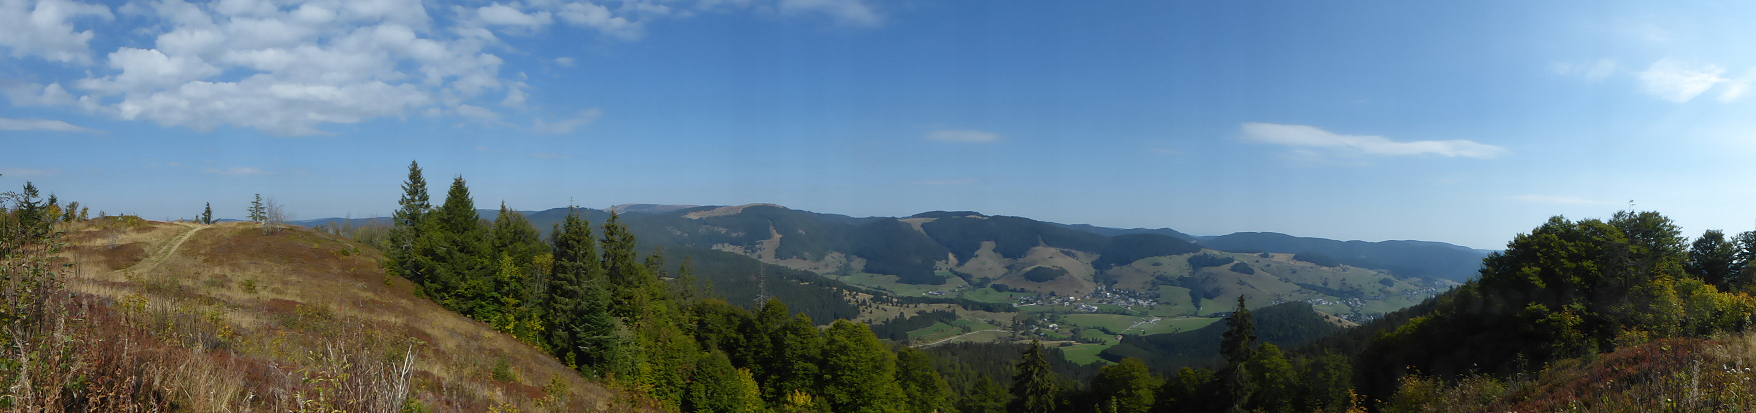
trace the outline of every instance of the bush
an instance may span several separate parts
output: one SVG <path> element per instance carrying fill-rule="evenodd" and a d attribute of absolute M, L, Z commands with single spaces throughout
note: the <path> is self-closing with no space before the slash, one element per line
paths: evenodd
<path fill-rule="evenodd" d="M 1024 278 L 1033 282 L 1048 282 L 1069 274 L 1067 270 L 1061 268 L 1038 266 L 1024 273 Z"/>
<path fill-rule="evenodd" d="M 1187 258 L 1192 270 L 1198 270 L 1202 268 L 1219 266 L 1233 263 L 1235 260 L 1228 256 L 1220 256 L 1204 253 L 1202 254 L 1194 255 Z"/>
<path fill-rule="evenodd" d="M 1242 262 L 1238 262 L 1233 264 L 1230 268 L 1231 271 L 1243 274 L 1254 274 L 1255 270 L 1248 265 Z"/>
<path fill-rule="evenodd" d="M 1293 258 L 1299 261 L 1303 261 L 1326 267 L 1338 267 L 1342 264 L 1337 259 L 1321 254 L 1308 252 L 1295 254 Z"/>

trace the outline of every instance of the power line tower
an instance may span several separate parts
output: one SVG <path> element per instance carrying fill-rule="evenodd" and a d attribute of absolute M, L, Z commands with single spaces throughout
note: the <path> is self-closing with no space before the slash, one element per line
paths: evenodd
<path fill-rule="evenodd" d="M 757 278 L 758 284 L 758 291 L 755 304 L 757 308 L 764 306 L 769 301 L 770 297 L 767 285 L 767 278 L 765 272 L 765 265 L 761 263 L 758 264 L 759 270 Z"/>

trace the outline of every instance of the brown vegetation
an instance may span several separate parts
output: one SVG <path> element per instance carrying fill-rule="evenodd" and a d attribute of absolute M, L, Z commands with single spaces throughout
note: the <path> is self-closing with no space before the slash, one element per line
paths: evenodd
<path fill-rule="evenodd" d="M 66 278 L 66 293 L 50 297 L 48 315 L 31 324 L 26 345 L 34 348 L 35 359 L 26 361 L 14 408 L 50 411 L 520 411 L 579 411 L 634 410 L 643 402 L 587 380 L 543 352 L 413 295 L 407 280 L 384 276 L 375 248 L 300 227 L 267 235 L 245 223 L 198 225 L 151 222 L 126 234 L 101 233 L 103 224 L 71 228 L 63 261 L 82 264 L 82 275 Z M 111 248 L 111 239 L 128 241 Z"/>

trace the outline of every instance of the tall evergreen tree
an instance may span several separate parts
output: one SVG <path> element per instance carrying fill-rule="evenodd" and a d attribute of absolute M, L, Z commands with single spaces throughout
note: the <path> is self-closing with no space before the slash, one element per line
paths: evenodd
<path fill-rule="evenodd" d="M 954 410 L 953 401 L 955 396 L 949 384 L 934 367 L 932 356 L 922 351 L 912 348 L 904 347 L 896 352 L 897 378 L 908 401 L 909 412 L 920 413 L 950 412 Z"/>
<path fill-rule="evenodd" d="M 1012 399 L 1007 410 L 1014 413 L 1046 413 L 1055 411 L 1058 407 L 1059 383 L 1060 379 L 1050 366 L 1040 341 L 1033 340 L 1016 367 L 1011 390 Z"/>
<path fill-rule="evenodd" d="M 588 289 L 598 289 L 594 293 L 601 294 L 601 268 L 590 224 L 578 208 L 570 206 L 568 215 L 554 227 L 551 233 L 552 252 L 554 260 L 548 280 L 548 293 L 544 300 L 545 313 L 551 325 L 549 332 L 549 345 L 564 362 L 584 369 L 604 361 L 600 350 L 589 355 L 582 353 L 586 347 L 597 348 L 579 334 L 590 334 L 603 341 L 614 332 L 614 323 L 609 320 L 588 320 Z M 597 303 L 600 310 L 606 310 L 599 316 L 608 317 L 606 303 Z M 586 323 L 593 323 L 597 328 L 586 327 Z"/>
<path fill-rule="evenodd" d="M 617 304 L 613 312 L 616 316 L 627 319 L 634 318 L 644 313 L 649 299 L 646 294 L 650 276 L 645 265 L 639 261 L 637 249 L 637 242 L 634 236 L 620 220 L 619 214 L 612 212 L 609 218 L 602 226 L 603 232 L 600 244 L 603 256 L 602 263 L 608 285 L 612 287 L 612 297 Z"/>
<path fill-rule="evenodd" d="M 499 297 L 495 297 L 495 276 L 499 266 L 488 247 L 485 234 L 465 180 L 460 176 L 454 179 L 444 203 L 427 218 L 425 233 L 415 255 L 417 260 L 429 260 L 433 275 L 426 289 L 428 293 L 442 304 L 465 315 L 481 320 L 494 316 L 501 307 Z"/>
<path fill-rule="evenodd" d="M 269 228 L 267 208 L 259 194 L 255 194 L 255 197 L 249 209 L 249 218 L 255 223 L 259 224 L 266 234 Z"/>
<path fill-rule="evenodd" d="M 202 214 L 200 219 L 202 224 L 212 224 L 213 222 L 212 214 L 211 203 L 206 203 Z"/>
<path fill-rule="evenodd" d="M 429 265 L 424 265 L 431 259 L 419 259 L 416 254 L 416 246 L 423 236 L 426 217 L 432 209 L 428 193 L 427 184 L 418 163 L 411 161 L 408 177 L 402 187 L 404 193 L 399 201 L 399 209 L 392 214 L 392 227 L 388 233 L 387 268 L 389 273 L 403 277 L 422 287 L 431 281 L 432 270 Z M 420 288 L 418 292 L 424 293 L 424 288 Z"/>
<path fill-rule="evenodd" d="M 1247 364 L 1255 355 L 1257 337 L 1254 333 L 1254 318 L 1247 307 L 1245 298 L 1241 293 L 1238 298 L 1238 305 L 1235 311 L 1227 320 L 1228 330 L 1222 334 L 1221 352 L 1227 362 L 1226 367 L 1219 372 L 1224 397 L 1228 404 L 1227 411 L 1233 413 L 1245 412 L 1254 390 L 1254 383 L 1250 376 Z"/>
<path fill-rule="evenodd" d="M 1746 231 L 1738 234 L 1734 239 L 1734 261 L 1731 279 L 1727 283 L 1732 287 L 1727 290 L 1740 291 L 1748 291 L 1752 285 L 1752 281 L 1756 279 L 1756 231 Z"/>

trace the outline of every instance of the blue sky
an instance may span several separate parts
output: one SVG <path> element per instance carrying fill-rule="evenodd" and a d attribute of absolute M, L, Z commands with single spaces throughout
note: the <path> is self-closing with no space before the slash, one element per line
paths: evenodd
<path fill-rule="evenodd" d="M 253 193 L 274 197 L 300 218 L 383 215 L 394 209 L 409 160 L 420 160 L 437 196 L 453 175 L 467 178 L 479 206 L 527 209 L 642 203 L 722 205 L 767 202 L 814 211 L 864 216 L 898 216 L 933 210 L 966 210 L 1117 227 L 1168 227 L 1195 234 L 1266 231 L 1340 239 L 1422 239 L 1494 249 L 1553 215 L 1604 217 L 1627 206 L 1664 212 L 1694 235 L 1705 229 L 1756 230 L 1756 196 L 1739 184 L 1756 178 L 1756 118 L 1746 89 L 1756 76 L 1752 5 L 1591 2 L 1113 2 L 762 0 L 515 1 L 319 0 L 132 1 L 0 0 L 0 189 L 27 181 L 98 210 L 157 219 L 191 217 L 208 201 L 221 217 L 241 217 Z"/>

